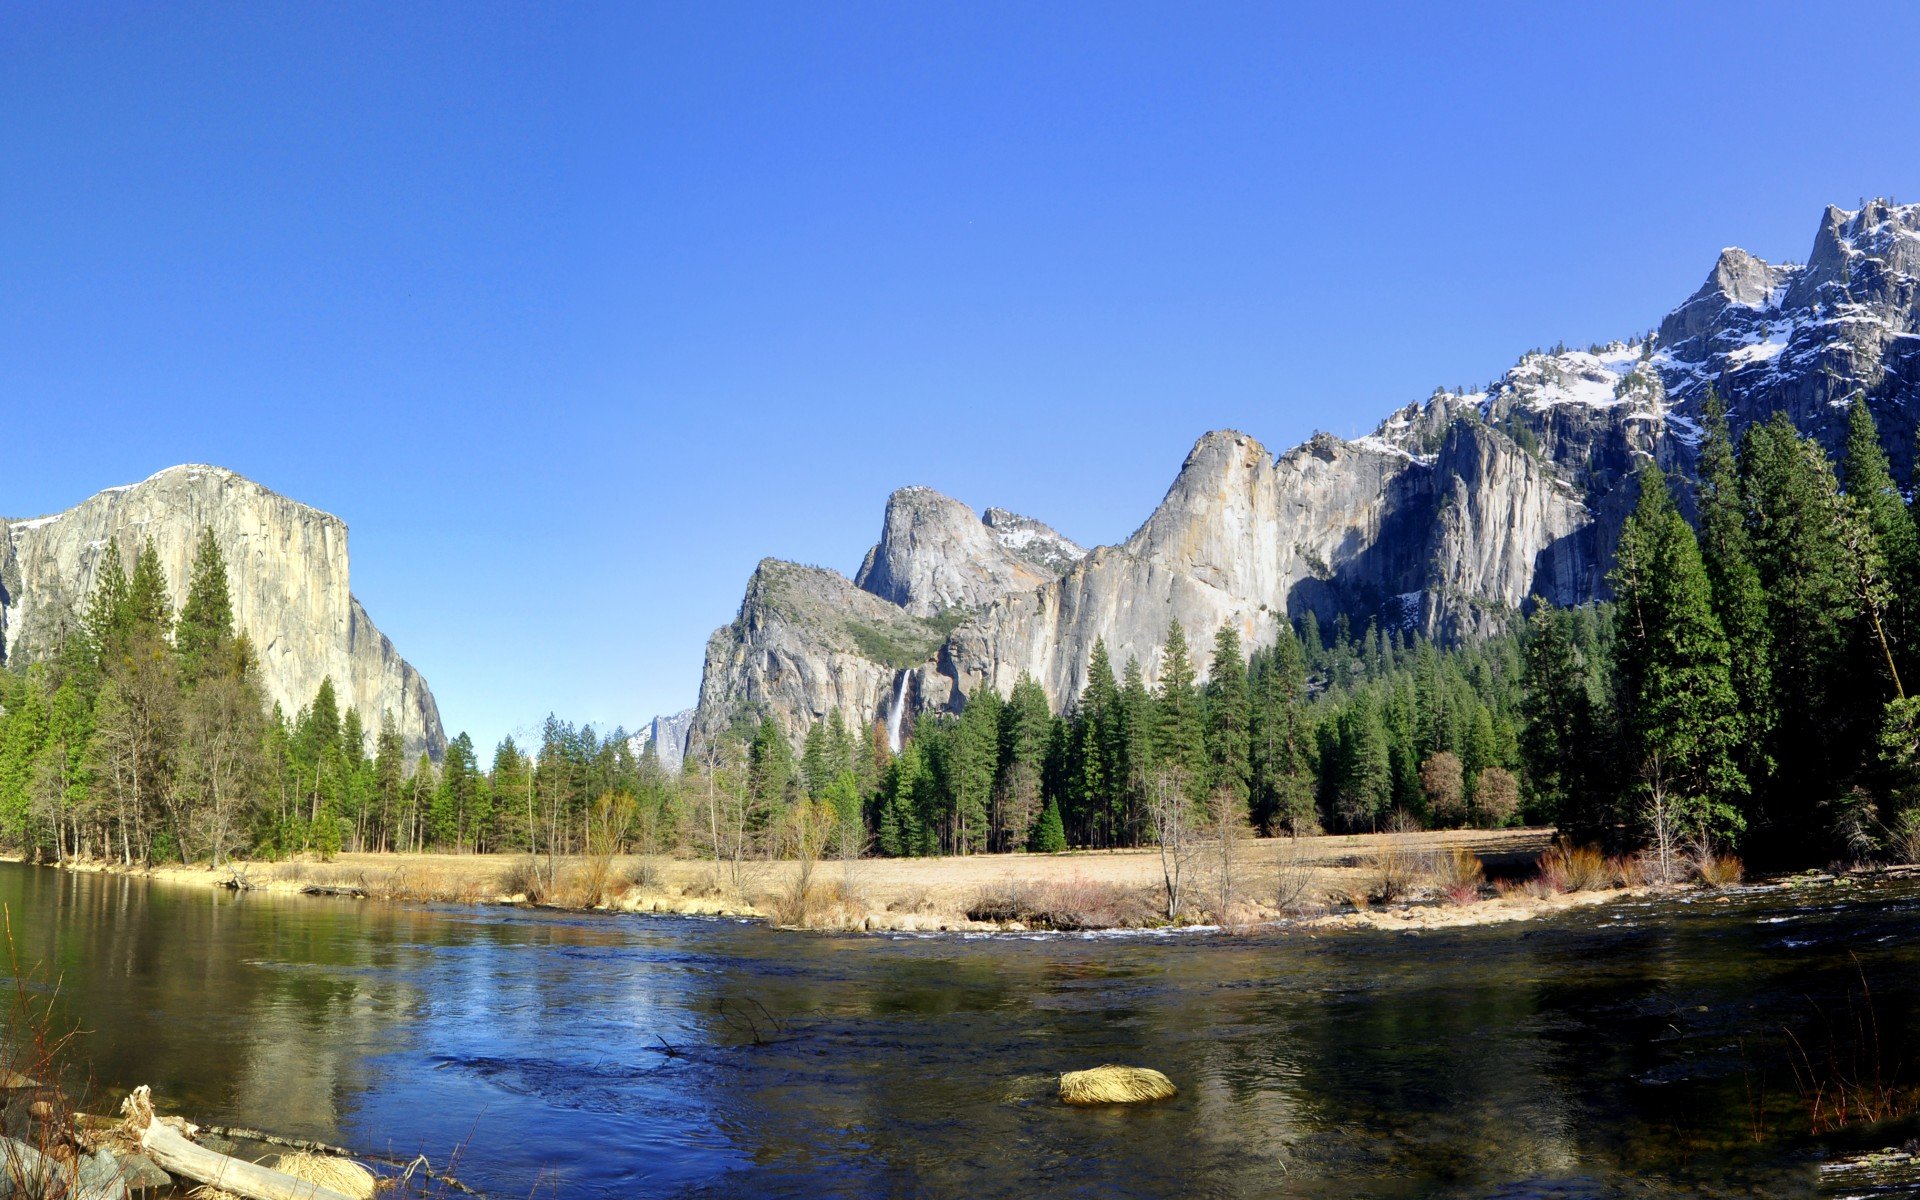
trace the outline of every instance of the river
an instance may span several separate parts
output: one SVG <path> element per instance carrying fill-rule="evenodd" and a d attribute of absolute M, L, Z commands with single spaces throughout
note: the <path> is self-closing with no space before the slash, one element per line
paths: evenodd
<path fill-rule="evenodd" d="M 398 1154 L 459 1152 L 458 1175 L 495 1197 L 876 1196 L 1476 1197 L 1815 1194 L 1819 1154 L 1793 1072 L 1792 1033 L 1823 1076 L 1898 1078 L 1920 1061 L 1920 886 L 1910 881 L 1598 906 L 1539 923 L 1425 934 L 905 937 L 803 936 L 730 921 L 402 905 L 227 892 L 2 864 L 0 886 L 21 968 L 77 1026 L 97 1110 L 147 1082 L 165 1107 L 206 1123 L 241 1124 Z M 1071 1110 L 1052 1097 L 1058 1072 L 1112 1061 L 1159 1067 L 1182 1088 L 1176 1100 L 1137 1109 Z M 1919 1131 L 1911 1123 L 1840 1136 L 1868 1146 Z"/>

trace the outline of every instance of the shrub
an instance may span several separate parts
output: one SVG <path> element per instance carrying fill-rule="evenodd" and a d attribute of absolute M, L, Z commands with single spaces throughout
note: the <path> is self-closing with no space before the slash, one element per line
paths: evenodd
<path fill-rule="evenodd" d="M 1286 914 L 1300 914 L 1323 911 L 1326 906 L 1324 897 L 1315 885 L 1317 873 L 1309 857 L 1302 849 L 1297 838 L 1280 839 L 1275 864 L 1273 893 L 1276 910 Z"/>
<path fill-rule="evenodd" d="M 1690 865 L 1695 875 L 1703 885 L 1717 889 L 1738 885 L 1744 877 L 1744 868 L 1740 857 L 1729 854 L 1719 854 L 1704 846 L 1690 857 Z"/>
<path fill-rule="evenodd" d="M 1369 856 L 1363 865 L 1367 881 L 1367 893 L 1370 899 L 1388 904 L 1409 895 L 1423 874 L 1421 856 L 1397 845 L 1389 845 Z"/>
<path fill-rule="evenodd" d="M 1614 873 L 1605 857 L 1593 847 L 1576 846 L 1566 839 L 1561 839 L 1540 857 L 1539 875 L 1542 881 L 1552 884 L 1557 891 L 1603 890 L 1613 885 Z"/>
<path fill-rule="evenodd" d="M 983 889 L 965 909 L 970 920 L 997 923 L 1021 922 L 1030 928 L 1064 931 L 1131 927 L 1149 923 L 1155 911 L 1137 891 L 1115 884 L 1094 882 L 1077 875 L 1067 879 L 1034 884 L 1009 880 Z"/>
<path fill-rule="evenodd" d="M 932 894 L 929 888 L 924 885 L 914 885 L 903 890 L 888 903 L 887 908 L 890 912 L 921 913 L 933 911 L 934 906 Z"/>
<path fill-rule="evenodd" d="M 1920 807 L 1908 808 L 1897 817 L 1889 831 L 1889 851 L 1897 862 L 1920 865 Z"/>
<path fill-rule="evenodd" d="M 1429 871 L 1430 886 L 1455 904 L 1469 904 L 1479 899 L 1485 882 L 1484 866 L 1478 856 L 1464 849 L 1455 849 L 1450 853 L 1436 856 Z"/>
<path fill-rule="evenodd" d="M 545 878 L 536 859 L 530 855 L 516 861 L 505 870 L 499 884 L 502 893 L 508 895 L 523 895 L 529 903 L 540 904 L 547 890 Z"/>
<path fill-rule="evenodd" d="M 644 858 L 635 863 L 627 875 L 627 883 L 630 888 L 656 890 L 661 886 L 662 878 L 658 865 L 650 859 Z"/>

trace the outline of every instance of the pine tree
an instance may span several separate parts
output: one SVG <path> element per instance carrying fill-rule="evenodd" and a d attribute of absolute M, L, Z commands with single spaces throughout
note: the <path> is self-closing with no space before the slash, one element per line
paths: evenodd
<path fill-rule="evenodd" d="M 1274 645 L 1258 659 L 1251 677 L 1250 748 L 1253 818 L 1257 826 L 1271 833 L 1283 830 L 1295 835 L 1312 832 L 1317 827 L 1312 770 L 1307 749 L 1311 740 L 1306 729 L 1307 681 L 1305 652 L 1290 623 L 1282 621 Z"/>
<path fill-rule="evenodd" d="M 55 691 L 50 709 L 47 735 L 36 777 L 38 797 L 46 823 L 52 827 L 54 853 L 60 862 L 70 855 L 65 831 L 87 799 L 92 782 L 86 763 L 93 722 L 92 710 L 75 677 L 70 675 Z M 76 843 L 71 852 L 80 852 Z"/>
<path fill-rule="evenodd" d="M 1034 828 L 1028 847 L 1034 853 L 1056 853 L 1064 851 L 1068 846 L 1059 808 L 1056 800 L 1049 798 Z"/>
<path fill-rule="evenodd" d="M 801 773 L 808 798 L 817 801 L 824 797 L 828 786 L 836 773 L 831 763 L 827 742 L 827 732 L 825 722 L 817 719 L 809 728 L 803 746 L 801 761 Z"/>
<path fill-rule="evenodd" d="M 993 688 L 984 685 L 968 698 L 954 730 L 949 765 L 949 778 L 952 802 L 946 838 L 948 851 L 961 854 L 976 853 L 989 849 L 991 806 L 999 762 L 999 734 L 1001 698 Z"/>
<path fill-rule="evenodd" d="M 182 608 L 175 637 L 175 649 L 180 661 L 182 678 L 190 687 L 218 667 L 234 638 L 234 623 L 226 564 L 211 528 L 205 528 L 200 535 L 192 568 L 186 602 Z"/>
<path fill-rule="evenodd" d="M 748 820 L 749 831 L 758 831 L 767 827 L 777 815 L 785 812 L 796 798 L 799 782 L 789 741 L 773 718 L 767 715 L 757 724 L 749 745 L 748 764 L 748 786 L 755 813 Z"/>
<path fill-rule="evenodd" d="M 1779 713 L 1770 750 L 1775 769 L 1764 799 L 1769 839 L 1784 856 L 1799 857 L 1810 841 L 1826 834 L 1826 809 L 1848 791 L 1853 774 L 1865 757 L 1873 731 L 1859 729 L 1854 681 L 1846 678 L 1859 606 L 1838 517 L 1846 513 L 1830 463 L 1819 445 L 1803 437 L 1783 412 L 1748 429 L 1741 446 L 1740 483 L 1754 563 L 1767 598 L 1773 711 Z"/>
<path fill-rule="evenodd" d="M 1904 694 L 1901 675 L 1912 675 L 1917 634 L 1915 605 L 1920 605 L 1920 535 L 1895 482 L 1872 415 L 1864 396 L 1856 396 L 1851 406 L 1844 472 L 1847 496 L 1870 539 L 1871 551 L 1856 551 L 1856 576 L 1864 570 L 1869 580 L 1856 588 L 1872 628 L 1861 631 L 1875 642 L 1866 658 L 1883 656 L 1896 693 Z"/>
<path fill-rule="evenodd" d="M 109 538 L 95 573 L 95 581 L 84 622 L 88 643 L 94 654 L 96 664 L 102 668 L 124 656 L 131 625 L 128 603 L 129 581 L 116 540 Z"/>
<path fill-rule="evenodd" d="M 1572 613 L 1540 603 L 1528 621 L 1521 709 L 1525 723 L 1518 740 L 1534 819 L 1557 825 L 1572 838 L 1582 843 L 1598 840 L 1614 823 L 1611 788 L 1593 777 L 1607 755 L 1589 684 L 1590 669 L 1580 650 Z"/>
<path fill-rule="evenodd" d="M 1251 787 L 1250 742 L 1251 706 L 1247 665 L 1237 633 L 1229 622 L 1216 633 L 1206 692 L 1204 737 L 1208 758 L 1208 792 L 1224 791 L 1244 816 L 1251 816 L 1249 804 Z"/>
<path fill-rule="evenodd" d="M 1096 640 L 1090 659 L 1087 682 L 1076 710 L 1073 795 L 1083 838 L 1092 846 L 1115 846 L 1123 812 L 1126 777 L 1122 739 L 1123 718 L 1120 708 L 1120 693 L 1104 638 Z"/>
<path fill-rule="evenodd" d="M 1326 648 L 1324 638 L 1316 612 L 1309 608 L 1301 621 L 1300 639 L 1303 645 L 1306 665 L 1309 672 L 1320 669 L 1324 664 Z"/>
<path fill-rule="evenodd" d="M 385 712 L 375 743 L 374 771 L 374 801 L 380 814 L 378 850 L 399 849 L 403 845 L 394 837 L 402 811 L 402 793 L 405 780 L 404 746 L 391 712 Z M 532 816 L 529 812 L 528 819 L 529 833 L 528 850 L 532 847 L 531 836 Z M 503 743 L 503 749 L 512 750 L 511 739 Z M 514 750 L 513 759 L 519 759 L 518 753 Z"/>
<path fill-rule="evenodd" d="M 23 845 L 27 831 L 32 803 L 34 766 L 48 738 L 48 716 L 46 700 L 43 694 L 44 676 L 37 668 L 31 677 L 19 681 L 12 693 L 5 695 L 4 716 L 0 716 L 0 835 L 11 845 Z"/>
<path fill-rule="evenodd" d="M 1157 719 L 1155 699 L 1146 687 L 1137 659 L 1130 657 L 1124 670 L 1117 708 L 1118 720 L 1115 734 L 1120 785 L 1115 792 L 1115 820 L 1116 843 L 1122 845 L 1137 844 L 1144 832 L 1146 789 L 1150 778 L 1158 766 L 1155 747 Z"/>
<path fill-rule="evenodd" d="M 1392 796 L 1393 777 L 1387 736 L 1376 704 L 1363 692 L 1355 695 L 1340 712 L 1335 724 L 1336 754 L 1330 781 L 1334 790 L 1334 810 L 1349 831 L 1376 830 Z"/>
<path fill-rule="evenodd" d="M 173 617 L 168 583 L 153 542 L 149 537 L 136 560 L 127 591 L 127 606 L 130 624 L 137 634 L 143 634 L 160 643 L 170 642 L 173 631 Z"/>
<path fill-rule="evenodd" d="M 1738 759 L 1751 788 L 1759 788 L 1770 774 L 1775 715 L 1770 662 L 1772 633 L 1768 616 L 1768 600 L 1752 556 L 1737 467 L 1725 411 L 1717 395 L 1710 391 L 1704 408 L 1704 432 L 1699 461 L 1700 544 L 1717 614 L 1728 642 L 1730 677 L 1738 697 L 1743 733 Z"/>
<path fill-rule="evenodd" d="M 1741 733 L 1737 700 L 1727 664 L 1727 642 L 1713 608 L 1711 589 L 1694 532 L 1674 506 L 1663 475 L 1650 461 L 1640 473 L 1640 502 L 1623 527 L 1611 581 L 1618 599 L 1615 669 L 1630 761 L 1638 768 L 1650 802 L 1661 807 L 1658 817 L 1684 833 L 1726 841 L 1745 827 L 1740 807 L 1747 784 L 1735 761 Z"/>
<path fill-rule="evenodd" d="M 1044 689 L 1029 673 L 1021 672 L 1000 715 L 1000 765 L 994 819 L 996 848 L 1005 852 L 1025 844 L 1042 805 L 1042 774 L 1052 726 L 1052 715 Z"/>
<path fill-rule="evenodd" d="M 1153 752 L 1156 768 L 1174 772 L 1176 785 L 1189 800 L 1198 801 L 1204 794 L 1207 777 L 1207 759 L 1199 696 L 1195 686 L 1195 674 L 1184 632 L 1178 620 L 1170 624 L 1164 649 L 1159 685 L 1155 699 L 1156 719 L 1153 726 Z"/>

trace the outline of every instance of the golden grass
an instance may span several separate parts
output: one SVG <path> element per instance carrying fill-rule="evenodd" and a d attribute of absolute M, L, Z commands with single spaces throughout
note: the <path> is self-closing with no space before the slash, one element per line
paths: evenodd
<path fill-rule="evenodd" d="M 631 911 L 715 913 L 765 911 L 793 862 L 752 862 L 755 883 L 727 880 L 725 865 L 665 855 L 626 855 L 604 859 L 565 855 L 558 861 L 558 887 L 547 883 L 550 865 L 523 852 L 494 854 L 341 853 L 330 863 L 299 861 L 253 864 L 248 879 L 263 890 L 289 892 L 310 884 L 354 888 L 373 899 L 490 902 L 515 896 L 533 903 L 571 907 L 591 901 Z M 1134 911 L 1160 884 L 1161 864 L 1156 850 L 1072 851 L 1058 855 L 1003 854 L 932 858 L 858 860 L 858 893 L 810 898 L 810 908 L 827 908 L 823 927 L 970 924 L 965 912 L 988 891 L 1009 888 L 1049 902 L 1036 906 L 1050 925 L 1152 924 L 1152 916 Z M 1257 857 L 1250 867 L 1245 918 L 1258 921 L 1323 912 L 1328 898 L 1375 891 L 1367 860 L 1384 851 L 1394 868 L 1413 867 L 1415 887 L 1424 865 L 1458 848 L 1482 855 L 1538 853 L 1551 840 L 1549 830 L 1429 831 L 1273 839 L 1273 858 Z M 223 881 L 229 872 L 174 866 L 153 869 L 152 875 L 205 886 Z M 823 886 L 840 873 L 822 864 L 814 884 Z"/>
<path fill-rule="evenodd" d="M 361 1200 L 370 1200 L 376 1189 L 376 1177 L 366 1168 L 347 1159 L 304 1152 L 279 1155 L 273 1165 L 275 1169 L 296 1179 Z"/>
<path fill-rule="evenodd" d="M 1178 1090 L 1165 1074 L 1153 1069 L 1111 1065 L 1103 1065 L 1092 1069 L 1064 1073 L 1059 1080 L 1059 1096 L 1064 1103 L 1080 1106 L 1145 1102 L 1171 1098 Z"/>
<path fill-rule="evenodd" d="M 1700 882 L 1707 887 L 1718 889 L 1736 886 L 1744 880 L 1744 864 L 1738 856 L 1730 854 L 1720 854 L 1706 851 L 1693 856 L 1691 864 Z"/>

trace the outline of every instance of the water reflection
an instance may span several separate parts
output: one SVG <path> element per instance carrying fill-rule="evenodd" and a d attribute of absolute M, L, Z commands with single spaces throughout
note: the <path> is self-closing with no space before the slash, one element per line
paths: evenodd
<path fill-rule="evenodd" d="M 1808 1194 L 1814 1179 L 1799 1101 L 1778 1054 L 1781 1031 L 1847 1005 L 1864 971 L 1872 979 L 1885 1057 L 1913 1062 L 1920 959 L 1915 889 L 1890 886 L 1851 897 L 1752 894 L 1724 906 L 1662 904 L 1585 911 L 1557 924 L 1418 936 L 972 940 L 793 936 L 735 923 L 402 907 L 204 891 L 6 866 L 0 884 L 23 959 L 56 970 L 101 1085 L 112 1094 L 141 1081 L 195 1117 L 405 1153 L 466 1147 L 460 1174 L 500 1195 L 1378 1196 Z M 1107 1060 L 1160 1066 L 1183 1086 L 1176 1101 L 1137 1110 L 1071 1111 L 1052 1100 L 1056 1074 Z"/>

